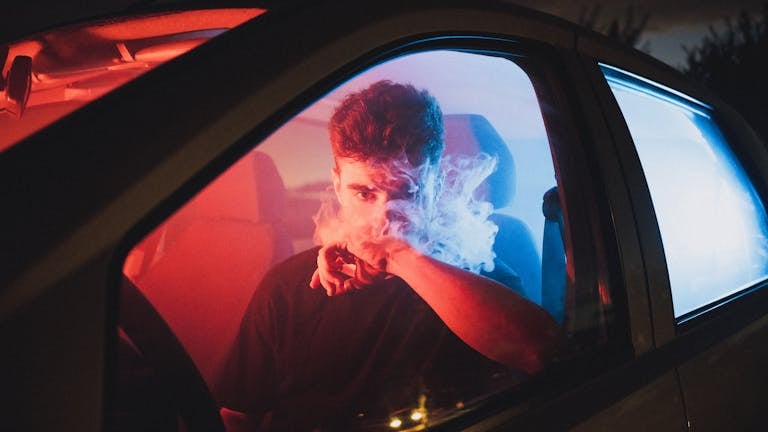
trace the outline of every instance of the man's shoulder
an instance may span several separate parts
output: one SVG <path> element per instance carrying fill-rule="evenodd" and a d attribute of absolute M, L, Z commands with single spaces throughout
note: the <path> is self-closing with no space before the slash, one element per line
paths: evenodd
<path fill-rule="evenodd" d="M 311 265 L 312 266 L 316 266 L 318 253 L 320 246 L 315 246 L 292 255 L 275 265 L 274 269 L 288 269 Z"/>
<path fill-rule="evenodd" d="M 293 255 L 280 262 L 270 269 L 265 277 L 265 281 L 269 281 L 276 282 L 281 285 L 295 285 L 299 283 L 304 283 L 308 284 L 312 274 L 317 266 L 317 258 L 319 247 L 314 247 Z"/>

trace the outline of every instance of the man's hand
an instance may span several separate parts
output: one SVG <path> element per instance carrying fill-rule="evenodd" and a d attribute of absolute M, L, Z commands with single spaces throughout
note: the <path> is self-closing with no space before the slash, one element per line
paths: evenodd
<path fill-rule="evenodd" d="M 372 266 L 349 251 L 346 243 L 334 243 L 323 246 L 319 251 L 317 261 L 317 267 L 310 282 L 310 287 L 315 288 L 323 287 L 328 296 L 342 294 L 354 289 L 360 289 L 386 277 L 383 271 Z"/>
<path fill-rule="evenodd" d="M 347 245 L 350 252 L 371 267 L 380 272 L 391 274 L 397 273 L 394 267 L 395 260 L 403 252 L 408 251 L 413 249 L 406 240 L 392 236 L 382 236 L 373 240 L 369 239 L 365 239 L 358 241 L 352 241 Z"/>
<path fill-rule="evenodd" d="M 365 240 L 357 242 L 327 244 L 321 248 L 318 254 L 318 268 L 314 273 L 310 282 L 312 288 L 324 287 L 328 296 L 342 294 L 354 289 L 360 289 L 392 276 L 390 266 L 393 256 L 399 251 L 410 249 L 410 245 L 404 240 L 393 237 L 382 237 L 376 240 Z"/>

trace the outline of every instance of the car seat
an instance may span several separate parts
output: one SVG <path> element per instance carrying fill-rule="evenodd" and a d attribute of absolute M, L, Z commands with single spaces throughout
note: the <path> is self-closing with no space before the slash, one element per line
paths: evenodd
<path fill-rule="evenodd" d="M 124 274 L 139 288 L 167 322 L 190 355 L 208 384 L 212 384 L 218 365 L 234 339 L 247 303 L 267 269 L 292 254 L 292 246 L 282 223 L 285 211 L 286 193 L 283 182 L 271 158 L 262 152 L 254 151 L 244 157 L 203 190 L 131 251 L 124 266 Z"/>
<path fill-rule="evenodd" d="M 497 168 L 486 180 L 479 189 L 484 196 L 477 197 L 490 202 L 495 209 L 501 209 L 508 206 L 513 201 L 516 185 L 516 176 L 514 159 L 507 145 L 495 129 L 484 116 L 476 114 L 446 114 L 444 118 L 445 132 L 445 155 L 474 155 L 483 152 L 497 159 Z M 530 230 L 521 219 L 494 211 L 490 219 L 500 227 L 494 245 L 494 250 L 499 261 L 513 270 L 521 280 L 525 296 L 536 303 L 541 302 L 541 261 Z"/>

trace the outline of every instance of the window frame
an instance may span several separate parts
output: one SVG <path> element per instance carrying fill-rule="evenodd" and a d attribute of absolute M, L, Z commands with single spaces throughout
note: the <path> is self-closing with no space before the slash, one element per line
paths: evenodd
<path fill-rule="evenodd" d="M 376 64 L 404 54 L 437 49 L 450 49 L 517 59 L 515 63 L 524 70 L 531 80 L 540 104 L 551 102 L 563 110 L 556 115 L 552 110 L 541 110 L 553 157 L 565 222 L 565 246 L 568 259 L 567 272 L 575 281 L 574 290 L 587 294 L 587 299 L 576 298 L 577 320 L 587 323 L 594 312 L 590 299 L 598 300 L 600 286 L 609 291 L 615 302 L 611 317 L 616 321 L 608 328 L 593 328 L 576 334 L 573 343 L 579 350 L 565 361 L 522 384 L 495 396 L 473 409 L 473 415 L 485 416 L 500 409 L 498 403 L 503 400 L 506 409 L 518 410 L 529 400 L 564 392 L 580 381 L 593 378 L 631 359 L 630 338 L 625 309 L 627 302 L 623 288 L 620 262 L 610 259 L 610 251 L 616 243 L 609 210 L 599 191 L 601 182 L 597 176 L 590 174 L 589 152 L 584 143 L 591 132 L 579 127 L 579 98 L 566 88 L 575 83 L 561 71 L 569 61 L 573 61 L 572 54 L 540 42 L 516 38 L 467 32 L 462 36 L 438 37 L 428 34 L 393 42 L 367 55 L 349 62 L 342 71 L 314 86 L 310 93 L 296 99 L 291 109 L 281 112 L 280 120 L 257 126 L 228 150 L 227 157 L 216 160 L 177 192 L 174 199 L 155 209 L 144 222 L 136 226 L 120 248 L 126 253 L 148 233 L 167 219 L 175 209 L 180 207 L 242 156 L 259 145 L 261 141 L 288 121 L 296 114 L 350 78 Z M 437 426 L 450 428 L 467 420 L 462 416 Z M 607 342 L 603 345 L 589 346 L 590 339 L 601 337 L 603 332 Z M 569 379 L 561 381 L 552 377 L 566 375 Z"/>

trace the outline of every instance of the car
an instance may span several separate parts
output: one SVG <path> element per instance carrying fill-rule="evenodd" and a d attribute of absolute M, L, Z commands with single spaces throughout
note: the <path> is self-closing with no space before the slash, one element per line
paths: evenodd
<path fill-rule="evenodd" d="M 467 198 L 489 212 L 494 241 L 482 243 L 522 280 L 522 295 L 545 310 L 562 330 L 565 345 L 552 362 L 535 374 L 507 374 L 460 397 L 446 382 L 379 417 L 356 411 L 354 426 L 362 430 L 634 430 L 679 431 L 762 430 L 768 383 L 768 289 L 768 149 L 740 115 L 707 90 L 657 60 L 565 21 L 500 0 L 262 2 L 235 5 L 141 10 L 51 29 L 3 44 L 0 115 L 0 245 L 0 340 L 6 349 L 0 359 L 4 395 L 0 410 L 0 430 L 116 431 L 121 430 L 224 430 L 214 385 L 218 371 L 236 335 L 247 304 L 266 272 L 280 261 L 315 244 L 313 217 L 329 193 L 328 174 L 333 166 L 326 129 L 333 108 L 351 92 L 383 79 L 409 83 L 432 92 L 444 111 L 447 177 L 460 186 L 477 179 L 478 192 Z M 473 248 L 480 237 L 474 225 L 464 225 L 455 239 L 460 250 Z"/>

